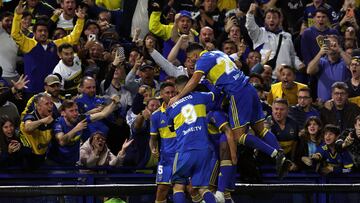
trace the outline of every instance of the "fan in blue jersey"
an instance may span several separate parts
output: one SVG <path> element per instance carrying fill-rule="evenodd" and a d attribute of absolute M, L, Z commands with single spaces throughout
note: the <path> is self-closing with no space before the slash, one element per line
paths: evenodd
<path fill-rule="evenodd" d="M 230 120 L 230 124 L 233 130 L 235 139 L 241 144 L 258 149 L 276 160 L 276 166 L 279 177 L 283 177 L 287 172 L 290 164 L 286 159 L 274 134 L 264 127 L 264 116 L 260 100 L 254 87 L 248 83 L 248 77 L 243 74 L 243 72 L 238 69 L 233 61 L 225 53 L 218 51 L 204 51 L 203 47 L 196 43 L 191 43 L 187 49 L 187 56 L 195 65 L 195 71 L 188 83 L 178 95 L 171 99 L 169 103 L 172 104 L 177 101 L 190 92 L 195 88 L 204 75 L 213 84 L 225 93 L 230 102 L 228 113 Z M 255 132 L 257 136 L 251 135 L 248 131 L 248 126 L 250 126 Z"/>
<path fill-rule="evenodd" d="M 184 190 L 185 190 L 185 186 L 190 178 L 194 190 L 202 195 L 203 199 L 208 203 L 215 203 L 215 199 L 212 193 L 208 189 L 208 187 L 213 167 L 211 163 L 213 162 L 213 149 L 208 136 L 206 114 L 207 105 L 212 103 L 214 99 L 213 93 L 192 92 L 187 94 L 181 99 L 169 106 L 166 112 L 168 119 L 168 124 L 173 127 L 176 133 L 176 154 L 173 167 L 172 183 L 174 184 L 174 194 L 173 198 L 175 203 L 181 203 L 186 202 Z M 176 88 L 178 92 L 182 91 L 188 81 L 186 76 L 176 78 Z"/>
<path fill-rule="evenodd" d="M 342 152 L 338 152 L 335 147 L 335 142 L 340 134 L 340 128 L 336 126 L 331 124 L 327 124 L 324 128 L 324 143 L 322 146 L 318 147 L 315 154 L 313 154 L 311 158 L 312 160 L 321 161 L 322 165 L 320 172 L 325 175 L 332 173 L 338 174 L 339 173 L 349 173 L 353 166 L 353 162 L 352 158 L 350 154 L 347 150 L 343 150 Z M 311 161 L 309 165 L 313 163 L 311 163 Z"/>
<path fill-rule="evenodd" d="M 160 138 L 160 157 L 158 166 L 156 179 L 157 189 L 156 199 L 155 203 L 166 202 L 166 197 L 171 186 L 171 180 L 173 163 L 176 151 L 176 132 L 171 132 L 167 124 L 166 110 L 168 102 L 175 94 L 175 87 L 173 83 L 163 83 L 160 88 L 160 97 L 162 98 L 163 102 L 160 108 L 152 114 L 150 121 L 150 133 L 151 137 L 149 143 L 151 151 L 155 156 L 159 156 L 158 145 L 158 135 Z"/>
<path fill-rule="evenodd" d="M 236 177 L 236 165 L 237 161 L 236 146 L 233 136 L 232 131 L 229 125 L 227 116 L 224 112 L 218 111 L 212 111 L 207 114 L 208 126 L 208 131 L 210 139 L 215 147 L 216 158 L 220 160 L 220 171 L 218 179 L 217 190 L 215 197 L 217 200 L 217 202 L 223 202 L 227 203 L 232 201 L 230 192 L 234 190 Z"/>

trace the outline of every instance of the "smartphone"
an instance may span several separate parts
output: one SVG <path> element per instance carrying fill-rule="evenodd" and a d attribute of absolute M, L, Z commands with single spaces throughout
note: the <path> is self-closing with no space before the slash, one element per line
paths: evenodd
<path fill-rule="evenodd" d="M 330 40 L 328 39 L 324 39 L 324 45 L 329 48 L 330 46 Z"/>
<path fill-rule="evenodd" d="M 125 58 L 125 52 L 124 47 L 118 47 L 118 49 L 117 50 L 120 57 L 121 58 Z"/>
<path fill-rule="evenodd" d="M 96 35 L 94 34 L 89 34 L 88 37 L 88 41 L 96 41 Z"/>

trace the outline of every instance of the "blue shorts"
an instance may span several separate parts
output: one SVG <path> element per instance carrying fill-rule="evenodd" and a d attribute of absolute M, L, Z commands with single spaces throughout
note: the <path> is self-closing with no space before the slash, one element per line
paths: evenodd
<path fill-rule="evenodd" d="M 237 94 L 232 95 L 228 95 L 230 101 L 229 110 L 228 115 L 229 113 L 229 118 L 232 129 L 236 129 L 244 126 L 250 124 L 254 124 L 264 119 L 264 115 L 261 103 L 259 98 L 255 89 L 251 84 L 247 84 L 242 88 L 240 90 Z"/>
<path fill-rule="evenodd" d="M 194 188 L 204 187 L 208 187 L 210 181 L 214 166 L 213 167 L 214 159 L 213 161 L 214 153 L 211 149 L 202 149 L 200 150 L 192 150 L 184 152 L 178 153 L 176 154 L 174 162 L 173 169 L 172 183 L 185 185 L 188 183 L 188 179 L 191 178 L 191 183 Z"/>
<path fill-rule="evenodd" d="M 165 154 L 160 156 L 160 160 L 158 164 L 156 179 L 156 184 L 169 184 L 170 186 L 171 182 L 172 172 L 175 155 L 176 154 Z"/>

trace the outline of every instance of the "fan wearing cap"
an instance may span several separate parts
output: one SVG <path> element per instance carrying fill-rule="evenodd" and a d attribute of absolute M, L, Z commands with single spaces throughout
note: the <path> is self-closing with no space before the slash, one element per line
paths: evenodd
<path fill-rule="evenodd" d="M 152 88 L 152 96 L 156 96 L 154 94 L 160 90 L 160 86 L 158 82 L 154 79 L 154 67 L 151 65 L 141 65 L 141 60 L 139 59 L 131 70 L 126 77 L 125 82 L 125 86 L 131 93 L 134 98 L 139 89 L 142 85 L 146 85 Z M 136 79 L 136 73 L 138 73 L 139 77 L 140 78 Z"/>
<path fill-rule="evenodd" d="M 52 112 L 55 119 L 60 115 L 58 111 L 58 109 L 62 103 L 62 99 L 60 97 L 60 92 L 61 82 L 58 76 L 56 75 L 50 74 L 45 78 L 44 82 L 44 86 L 45 92 L 50 98 L 53 104 L 54 104 L 52 108 Z M 23 119 L 25 115 L 26 114 L 34 111 L 35 107 L 34 100 L 37 95 L 34 95 L 28 100 L 25 108 L 21 114 L 21 119 Z M 38 93 L 41 94 L 43 93 Z"/>

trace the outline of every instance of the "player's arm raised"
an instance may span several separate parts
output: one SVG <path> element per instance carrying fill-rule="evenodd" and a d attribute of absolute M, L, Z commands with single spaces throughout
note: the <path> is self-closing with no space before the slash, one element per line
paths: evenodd
<path fill-rule="evenodd" d="M 191 78 L 186 85 L 182 91 L 176 96 L 170 99 L 168 106 L 172 105 L 174 103 L 181 98 L 189 93 L 193 90 L 195 89 L 195 88 L 199 83 L 203 75 L 203 73 L 201 72 L 194 72 L 194 73 Z"/>

